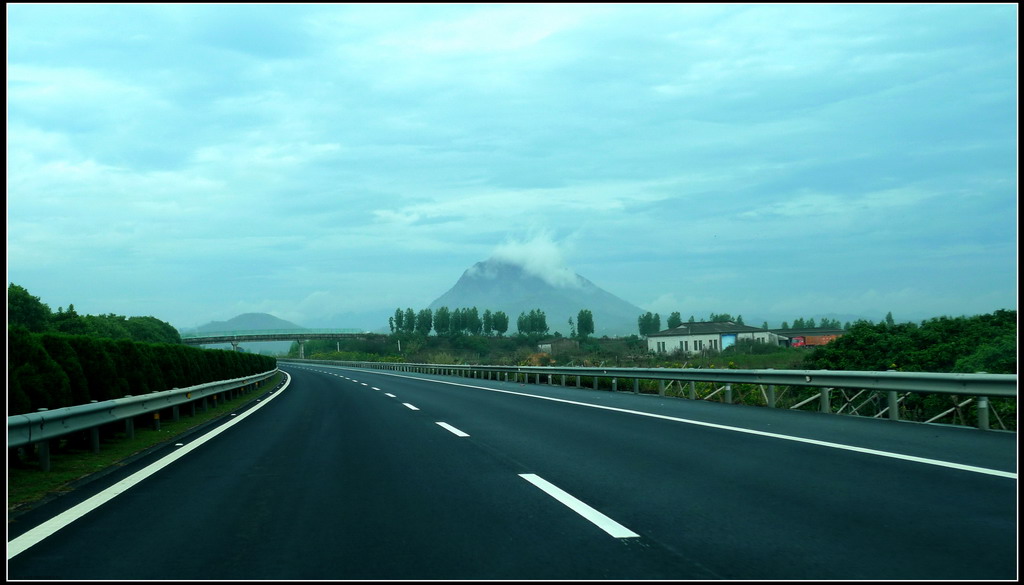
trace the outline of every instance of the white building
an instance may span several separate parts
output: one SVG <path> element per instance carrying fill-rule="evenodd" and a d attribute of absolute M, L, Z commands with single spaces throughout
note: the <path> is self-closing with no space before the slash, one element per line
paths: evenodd
<path fill-rule="evenodd" d="M 692 355 L 707 351 L 720 351 L 744 340 L 779 345 L 784 338 L 771 331 L 755 327 L 738 324 L 731 322 L 697 322 L 685 323 L 677 327 L 648 335 L 647 342 L 649 351 L 657 353 L 671 353 L 679 351 L 686 355 Z"/>

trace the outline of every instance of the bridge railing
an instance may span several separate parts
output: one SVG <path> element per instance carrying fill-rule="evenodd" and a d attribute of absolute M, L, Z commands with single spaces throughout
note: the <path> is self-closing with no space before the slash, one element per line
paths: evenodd
<path fill-rule="evenodd" d="M 771 370 L 643 368 L 455 365 L 321 360 L 295 360 L 279 358 L 277 363 L 312 363 L 374 369 L 500 380 L 515 381 L 555 384 L 556 376 L 563 387 L 569 377 L 574 377 L 576 387 L 582 387 L 582 378 L 591 378 L 593 389 L 598 389 L 600 380 L 610 380 L 611 389 L 618 390 L 618 380 L 632 381 L 632 392 L 639 394 L 642 381 L 656 381 L 658 395 L 666 396 L 666 382 L 688 388 L 688 392 L 678 395 L 697 399 L 696 382 L 706 382 L 718 387 L 702 399 L 716 396 L 724 403 L 734 403 L 733 384 L 755 385 L 759 387 L 767 407 L 777 407 L 777 387 L 807 387 L 817 389 L 817 393 L 790 407 L 795 409 L 817 402 L 819 412 L 838 414 L 856 412 L 855 402 L 843 393 L 848 389 L 872 393 L 883 392 L 886 400 L 875 417 L 886 416 L 891 420 L 900 420 L 899 407 L 908 394 L 945 394 L 955 397 L 969 396 L 968 402 L 956 403 L 960 408 L 973 401 L 977 412 L 976 427 L 989 430 L 990 398 L 1017 399 L 1017 374 L 897 372 L 810 370 Z M 833 403 L 835 398 L 848 398 L 847 403 L 836 410 Z"/>
<path fill-rule="evenodd" d="M 341 334 L 357 334 L 366 333 L 361 329 L 272 329 L 268 330 L 247 330 L 225 331 L 199 332 L 180 333 L 181 340 L 200 338 L 225 337 L 240 337 L 286 335 L 296 335 L 311 334 L 318 335 Z"/>

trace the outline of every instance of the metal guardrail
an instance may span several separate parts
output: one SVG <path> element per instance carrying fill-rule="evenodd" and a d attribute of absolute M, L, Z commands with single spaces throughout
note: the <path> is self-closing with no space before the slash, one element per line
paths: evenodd
<path fill-rule="evenodd" d="M 592 378 L 595 390 L 600 378 L 617 379 L 633 380 L 633 392 L 639 393 L 639 380 L 659 380 L 659 395 L 664 395 L 664 381 L 691 383 L 690 397 L 694 397 L 692 382 L 708 382 L 725 384 L 725 402 L 731 402 L 731 384 L 755 384 L 768 386 L 766 401 L 769 407 L 774 407 L 774 386 L 799 386 L 821 388 L 820 394 L 806 402 L 818 398 L 822 412 L 831 412 L 830 389 L 852 389 L 886 391 L 888 399 L 888 418 L 899 420 L 897 392 L 907 392 L 925 394 L 937 393 L 977 397 L 978 428 L 988 429 L 988 398 L 1017 398 L 1017 374 L 968 374 L 886 371 L 772 370 L 641 368 L 456 365 L 318 360 L 294 360 L 278 358 L 278 363 L 317 363 L 327 365 L 342 365 L 362 368 L 470 377 L 504 375 L 507 382 L 509 376 L 529 382 L 531 375 L 539 384 L 542 376 L 547 376 L 550 384 L 554 376 L 562 376 L 562 386 L 566 376 L 575 376 L 579 387 L 581 377 Z"/>
<path fill-rule="evenodd" d="M 8 448 L 22 447 L 34 444 L 46 445 L 49 440 L 82 431 L 94 431 L 94 450 L 97 444 L 99 427 L 112 422 L 131 421 L 138 416 L 152 413 L 156 414 L 165 409 L 176 409 L 180 406 L 204 400 L 208 397 L 256 384 L 271 377 L 280 370 L 276 369 L 271 371 L 246 377 L 151 393 L 56 409 L 16 415 L 7 417 Z M 48 469 L 48 459 L 42 463 L 44 469 Z M 40 459 L 48 455 L 48 450 L 44 450 Z"/>

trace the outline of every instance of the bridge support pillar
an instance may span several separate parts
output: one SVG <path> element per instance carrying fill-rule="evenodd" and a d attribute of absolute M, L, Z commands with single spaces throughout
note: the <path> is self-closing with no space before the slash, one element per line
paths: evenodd
<path fill-rule="evenodd" d="M 304 345 L 305 341 L 301 340 L 298 341 L 299 347 L 299 359 L 304 359 Z"/>
<path fill-rule="evenodd" d="M 236 352 L 238 351 L 239 344 L 237 341 L 233 341 L 231 342 L 232 348 L 232 350 Z"/>

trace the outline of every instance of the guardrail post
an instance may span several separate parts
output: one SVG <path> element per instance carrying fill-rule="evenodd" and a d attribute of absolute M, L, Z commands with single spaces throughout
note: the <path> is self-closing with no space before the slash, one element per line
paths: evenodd
<path fill-rule="evenodd" d="M 159 411 L 155 411 L 153 414 L 153 429 L 159 431 L 160 429 L 160 415 Z"/>
<path fill-rule="evenodd" d="M 50 448 L 49 440 L 45 440 L 36 444 L 37 446 L 37 453 L 40 465 L 42 471 L 47 472 L 51 471 Z"/>
<path fill-rule="evenodd" d="M 891 420 L 899 420 L 898 399 L 897 391 L 891 390 L 887 392 L 888 404 L 888 418 Z"/>
<path fill-rule="evenodd" d="M 51 468 L 50 459 L 50 449 L 49 440 L 44 440 L 36 444 L 36 450 L 42 471 L 48 472 Z M 48 411 L 48 408 L 40 408 L 36 411 L 41 412 Z"/>
<path fill-rule="evenodd" d="M 563 374 L 561 376 L 561 381 L 560 385 L 564 387 L 566 384 L 566 376 L 567 375 Z"/>
<path fill-rule="evenodd" d="M 776 405 L 775 384 L 769 384 L 767 390 L 767 406 L 770 408 L 774 408 Z"/>
<path fill-rule="evenodd" d="M 639 378 L 634 378 L 633 381 L 633 390 L 634 394 L 639 394 Z"/>
<path fill-rule="evenodd" d="M 173 407 L 172 405 L 172 421 L 176 421 L 180 420 L 180 410 L 178 405 L 174 405 Z"/>
<path fill-rule="evenodd" d="M 977 405 L 978 429 L 989 430 L 989 402 L 987 396 L 977 396 Z"/>
<path fill-rule="evenodd" d="M 824 388 L 824 386 L 821 390 L 820 399 L 820 412 L 825 413 L 831 413 L 830 400 L 830 394 L 831 388 Z"/>
<path fill-rule="evenodd" d="M 130 417 L 125 419 L 125 433 L 127 439 L 135 439 L 134 418 Z"/>
<path fill-rule="evenodd" d="M 689 393 L 690 400 L 691 399 L 696 400 L 697 396 L 696 397 L 695 381 L 691 380 L 689 383 L 690 388 Z"/>
<path fill-rule="evenodd" d="M 100 445 L 99 426 L 93 427 L 89 430 L 90 438 L 90 446 L 93 453 L 100 453 Z M 90 400 L 90 403 L 97 403 L 97 400 Z"/>
<path fill-rule="evenodd" d="M 579 375 L 577 375 L 576 378 L 576 386 L 577 388 L 581 387 L 581 378 L 583 378 Z"/>
<path fill-rule="evenodd" d="M 728 404 L 733 404 L 732 389 L 732 384 L 727 382 L 725 385 L 724 402 Z"/>
<path fill-rule="evenodd" d="M 617 391 L 617 378 L 613 377 L 611 383 L 611 389 L 613 392 Z"/>
<path fill-rule="evenodd" d="M 598 389 L 598 377 L 595 375 L 593 378 L 593 389 L 596 390 Z"/>
<path fill-rule="evenodd" d="M 658 395 L 660 396 L 664 396 L 665 392 L 665 381 L 663 380 L 659 380 L 658 383 Z"/>

